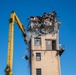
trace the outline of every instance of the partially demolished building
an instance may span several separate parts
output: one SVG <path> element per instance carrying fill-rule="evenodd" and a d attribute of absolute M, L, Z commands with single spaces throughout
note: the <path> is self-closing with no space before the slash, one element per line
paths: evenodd
<path fill-rule="evenodd" d="M 60 43 L 59 42 L 59 37 L 58 39 L 59 35 L 59 31 L 60 21 L 59 23 L 56 19 L 57 17 L 57 13 L 54 11 L 51 13 L 45 13 L 41 16 L 33 16 L 29 17 L 29 21 L 27 30 L 28 32 L 26 40 L 27 40 L 27 43 L 29 43 L 30 52 L 30 56 L 29 58 L 27 57 L 28 56 L 24 57 L 29 59 L 30 58 L 31 70 L 31 75 L 51 75 L 49 74 L 54 75 L 61 75 L 60 70 L 60 57 L 64 50 L 64 48 L 62 48 Z"/>

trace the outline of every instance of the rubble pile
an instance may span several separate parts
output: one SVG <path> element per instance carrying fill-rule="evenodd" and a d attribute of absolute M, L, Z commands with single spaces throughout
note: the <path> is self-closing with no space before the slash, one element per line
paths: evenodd
<path fill-rule="evenodd" d="M 51 12 L 53 13 L 47 13 L 49 14 L 45 13 L 41 16 L 32 16 L 29 18 L 28 31 L 32 33 L 34 35 L 35 33 L 35 35 L 48 34 L 53 32 L 56 33 L 58 29 L 58 25 L 60 25 L 60 23 L 56 21 L 56 19 L 57 15 L 55 11 Z"/>
<path fill-rule="evenodd" d="M 41 16 L 31 16 L 27 19 L 29 19 L 29 21 L 27 29 L 28 33 L 27 31 L 27 36 L 26 39 L 28 44 L 32 36 L 33 37 L 37 37 L 41 35 L 41 36 L 44 35 L 53 33 L 54 34 L 58 32 L 58 28 L 60 24 L 61 23 L 56 21 L 57 15 L 55 11 L 51 12 L 53 13 L 45 13 Z"/>

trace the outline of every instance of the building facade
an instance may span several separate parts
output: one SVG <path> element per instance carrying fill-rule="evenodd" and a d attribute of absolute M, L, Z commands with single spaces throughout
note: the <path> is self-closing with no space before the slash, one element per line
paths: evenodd
<path fill-rule="evenodd" d="M 52 13 L 45 13 L 41 16 L 30 16 L 29 19 L 28 29 L 27 27 L 29 35 L 26 39 L 28 44 L 29 42 L 29 45 L 31 40 L 31 45 L 29 46 L 30 50 L 30 56 L 31 62 L 30 60 L 31 68 L 31 75 L 61 75 L 60 66 L 60 57 L 64 50 L 61 46 L 60 42 L 59 41 L 59 37 L 58 39 L 59 33 L 58 35 L 59 31 L 59 27 L 61 23 L 56 20 L 57 16 L 57 14 L 54 10 Z"/>
<path fill-rule="evenodd" d="M 59 46 L 58 33 L 53 34 L 53 33 L 49 34 L 48 34 L 44 36 L 36 37 L 32 37 L 31 40 L 31 75 L 61 75 L 60 72 L 61 74 L 60 69 L 60 56 L 62 52 L 63 51 L 59 49 Z"/>

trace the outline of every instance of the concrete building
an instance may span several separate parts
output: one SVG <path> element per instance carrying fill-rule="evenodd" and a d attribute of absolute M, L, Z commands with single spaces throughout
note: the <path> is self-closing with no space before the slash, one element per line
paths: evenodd
<path fill-rule="evenodd" d="M 64 50 L 61 46 L 61 44 L 59 42 L 59 37 L 58 39 L 59 35 L 59 29 L 58 31 L 60 24 L 60 22 L 57 22 L 56 19 L 56 13 L 55 11 L 50 14 L 46 14 L 46 12 L 42 17 L 36 16 L 38 17 L 30 17 L 30 24 L 28 28 L 29 33 L 32 35 L 31 40 L 30 51 L 30 55 L 31 63 L 30 61 L 31 67 L 31 75 L 61 75 L 60 66 L 60 57 Z"/>
<path fill-rule="evenodd" d="M 58 33 L 54 34 L 50 33 L 52 34 L 48 34 L 44 36 L 36 37 L 38 38 L 32 37 L 31 42 L 31 75 L 61 75 L 60 72 L 60 56 L 63 51 L 64 50 L 60 50 L 59 47 Z"/>

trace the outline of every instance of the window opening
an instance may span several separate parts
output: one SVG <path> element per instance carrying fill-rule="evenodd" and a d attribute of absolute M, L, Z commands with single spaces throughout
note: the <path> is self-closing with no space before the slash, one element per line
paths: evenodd
<path fill-rule="evenodd" d="M 39 61 L 41 60 L 41 53 L 36 53 L 36 60 Z"/>
<path fill-rule="evenodd" d="M 36 71 L 36 75 L 41 75 L 41 68 L 37 68 Z"/>
<path fill-rule="evenodd" d="M 41 45 L 41 39 L 39 38 L 34 38 L 34 45 L 36 46 Z"/>
<path fill-rule="evenodd" d="M 52 50 L 56 50 L 56 40 L 52 40 Z"/>

